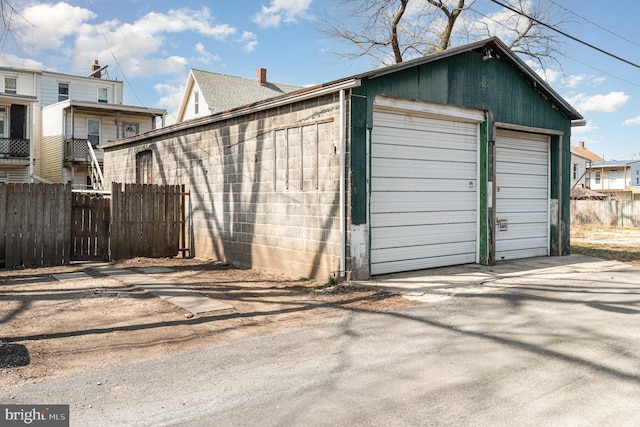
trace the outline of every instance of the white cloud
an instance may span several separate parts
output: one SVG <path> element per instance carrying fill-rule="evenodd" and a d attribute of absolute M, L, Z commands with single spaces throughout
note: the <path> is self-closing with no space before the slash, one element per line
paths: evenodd
<path fill-rule="evenodd" d="M 166 108 L 170 112 L 177 110 L 181 101 L 184 90 L 184 84 L 180 85 L 173 84 L 167 83 L 159 83 L 154 85 L 154 89 L 160 97 L 158 102 L 158 106 Z"/>
<path fill-rule="evenodd" d="M 598 130 L 599 126 L 594 122 L 590 120 L 587 120 L 585 126 L 572 127 L 571 131 L 572 135 L 573 136 L 590 134 Z"/>
<path fill-rule="evenodd" d="M 600 85 L 605 81 L 605 77 L 598 77 L 591 75 L 580 74 L 582 75 L 571 75 L 563 79 L 563 85 L 570 88 L 575 88 L 581 86 L 596 87 Z"/>
<path fill-rule="evenodd" d="M 640 116 L 637 117 L 625 120 L 623 123 L 623 125 L 627 126 L 632 125 L 640 125 Z"/>
<path fill-rule="evenodd" d="M 183 9 L 171 10 L 165 14 L 154 12 L 149 13 L 133 23 L 121 23 L 117 21 L 107 21 L 96 26 L 83 25 L 79 28 L 75 46 L 76 52 L 75 63 L 76 67 L 83 67 L 94 59 L 100 59 L 104 62 L 109 62 L 114 54 L 126 74 L 132 77 L 144 75 L 150 77 L 154 75 L 180 73 L 186 63 L 185 59 L 177 56 L 163 57 L 162 49 L 167 33 L 173 33 L 193 31 L 220 41 L 235 33 L 236 29 L 226 24 L 214 25 L 208 9 L 204 8 L 200 10 Z M 209 54 L 200 58 L 200 60 L 211 61 L 217 57 Z"/>
<path fill-rule="evenodd" d="M 23 42 L 30 51 L 37 52 L 46 49 L 56 49 L 62 47 L 65 38 L 76 33 L 78 28 L 82 26 L 85 22 L 96 17 L 92 11 L 62 2 L 54 4 L 41 3 L 28 6 L 20 11 L 20 16 L 25 19 L 15 19 L 14 24 L 17 38 Z"/>
<path fill-rule="evenodd" d="M 3 66 L 10 67 L 24 68 L 34 70 L 40 70 L 44 68 L 43 64 L 38 61 L 26 58 L 22 58 L 11 54 L 0 54 L 0 62 Z"/>
<path fill-rule="evenodd" d="M 200 56 L 194 60 L 201 63 L 208 64 L 214 61 L 218 61 L 221 59 L 218 55 L 212 54 L 206 50 L 205 46 L 201 43 L 197 43 L 195 47 L 196 51 Z"/>
<path fill-rule="evenodd" d="M 567 101 L 583 114 L 593 112 L 614 112 L 626 103 L 630 97 L 623 92 L 611 92 L 607 94 L 588 95 L 581 93 L 571 97 L 565 97 Z"/>
<path fill-rule="evenodd" d="M 250 19 L 261 28 L 265 28 L 278 27 L 283 20 L 287 23 L 294 23 L 299 18 L 311 19 L 307 12 L 313 0 L 272 0 L 270 6 L 262 6 L 261 10 Z"/>
<path fill-rule="evenodd" d="M 253 52 L 256 48 L 258 44 L 257 37 L 253 32 L 244 31 L 241 38 L 237 40 L 239 43 L 243 44 L 243 50 L 245 53 L 249 53 Z"/>

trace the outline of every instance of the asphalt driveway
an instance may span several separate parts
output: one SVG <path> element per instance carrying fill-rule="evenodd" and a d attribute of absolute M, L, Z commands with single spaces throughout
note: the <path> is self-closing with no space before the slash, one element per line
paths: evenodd
<path fill-rule="evenodd" d="M 0 393 L 0 401 L 15 403 L 70 403 L 72 425 L 261 425 L 385 425 L 495 425 L 612 426 L 637 425 L 640 408 L 640 268 L 576 255 L 562 258 L 542 258 L 502 263 L 494 267 L 467 266 L 377 278 L 371 285 L 396 288 L 426 302 L 422 306 L 396 311 L 343 310 L 316 327 L 296 329 L 156 360 L 85 372 Z"/>

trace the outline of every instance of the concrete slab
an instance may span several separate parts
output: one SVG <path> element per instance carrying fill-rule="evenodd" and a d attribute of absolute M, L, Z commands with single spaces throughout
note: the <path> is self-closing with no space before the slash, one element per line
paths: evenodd
<path fill-rule="evenodd" d="M 161 278 L 150 276 L 123 268 L 119 268 L 107 263 L 93 263 L 91 267 L 120 281 L 145 290 L 157 296 L 194 314 L 215 311 L 233 309 L 233 306 L 218 301 L 194 291 L 182 288 L 166 282 Z M 144 269 L 159 273 L 167 272 L 164 267 L 151 267 Z M 167 268 L 166 270 L 173 271 Z"/>
<path fill-rule="evenodd" d="M 74 280 L 79 280 L 91 278 L 92 276 L 89 275 L 83 272 L 72 272 L 68 273 L 64 273 L 52 274 L 52 275 L 55 279 L 59 281 Z"/>
<path fill-rule="evenodd" d="M 172 269 L 167 267 L 140 267 L 142 268 L 137 268 L 138 271 L 139 269 L 142 273 L 147 274 L 161 274 L 174 272 L 175 270 Z"/>
<path fill-rule="evenodd" d="M 399 273 L 377 276 L 367 281 L 353 281 L 354 284 L 380 289 L 392 293 L 402 295 L 406 298 L 426 302 L 436 302 L 445 300 L 459 293 L 479 293 L 492 291 L 497 286 L 522 283 L 522 279 L 526 278 L 527 283 L 550 280 L 550 278 L 561 279 L 577 273 L 597 274 L 613 270 L 628 269 L 633 266 L 613 261 L 607 261 L 582 255 L 572 255 L 563 257 L 540 257 L 505 261 L 492 266 L 473 264 Z"/>

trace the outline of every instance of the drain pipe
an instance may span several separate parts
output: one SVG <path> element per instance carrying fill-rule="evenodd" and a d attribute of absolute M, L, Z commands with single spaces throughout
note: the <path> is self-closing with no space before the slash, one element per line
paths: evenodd
<path fill-rule="evenodd" d="M 346 263 L 346 236 L 345 201 L 346 197 L 345 184 L 345 169 L 346 157 L 345 148 L 346 144 L 345 137 L 345 89 L 341 89 L 339 93 L 340 111 L 339 110 L 340 120 L 340 128 L 339 132 L 340 146 L 340 191 L 339 198 L 340 220 L 340 264 L 339 271 L 340 277 L 345 277 Z"/>

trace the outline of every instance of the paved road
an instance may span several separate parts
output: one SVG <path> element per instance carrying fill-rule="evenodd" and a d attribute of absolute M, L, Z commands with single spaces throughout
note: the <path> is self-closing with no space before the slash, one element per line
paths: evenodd
<path fill-rule="evenodd" d="M 426 425 L 520 426 L 639 425 L 640 416 L 640 269 L 625 265 L 580 257 L 532 270 L 512 264 L 512 273 L 496 277 L 481 285 L 473 281 L 466 292 L 460 283 L 451 297 L 403 311 L 382 313 L 346 312 L 322 326 L 225 345 L 154 361 L 90 372 L 1 392 L 0 402 L 23 403 L 71 403 L 71 425 L 94 426 L 136 425 L 243 426 L 377 426 Z"/>

